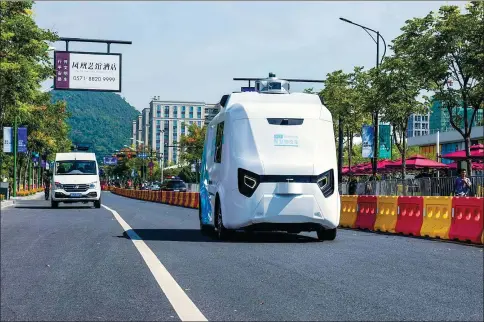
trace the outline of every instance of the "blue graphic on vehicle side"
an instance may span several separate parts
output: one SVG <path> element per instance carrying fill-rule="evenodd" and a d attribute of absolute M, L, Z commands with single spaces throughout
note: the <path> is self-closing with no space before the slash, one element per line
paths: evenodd
<path fill-rule="evenodd" d="M 201 218 L 202 224 L 209 224 L 212 216 L 212 212 L 209 193 L 208 190 L 209 175 L 207 167 L 207 156 L 206 154 L 207 146 L 206 144 L 203 150 L 201 166 L 200 173 L 200 188 Z"/>

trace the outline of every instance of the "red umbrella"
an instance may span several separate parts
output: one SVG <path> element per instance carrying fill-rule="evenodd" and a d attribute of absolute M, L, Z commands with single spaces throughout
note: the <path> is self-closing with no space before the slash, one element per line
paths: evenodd
<path fill-rule="evenodd" d="M 472 169 L 475 170 L 480 171 L 484 171 L 484 163 L 480 162 L 481 163 L 472 163 Z M 450 164 L 449 163 L 449 168 L 452 169 L 457 169 L 457 164 L 458 163 L 454 162 Z"/>
<path fill-rule="evenodd" d="M 424 157 L 424 156 L 418 154 L 406 159 L 406 167 L 409 169 L 432 168 L 448 168 L 448 165 L 429 159 Z M 402 161 L 400 160 L 387 165 L 387 168 L 397 168 L 402 167 Z"/>
<path fill-rule="evenodd" d="M 483 159 L 484 161 L 484 145 L 482 144 L 477 144 L 479 145 L 474 145 L 470 147 L 471 160 L 472 159 Z M 459 150 L 442 156 L 442 158 L 454 160 L 465 160 L 466 158 L 466 154 L 465 150 Z"/>
<path fill-rule="evenodd" d="M 396 162 L 388 159 L 382 159 L 384 160 L 379 160 L 377 164 L 377 171 L 380 172 L 384 172 L 385 170 L 389 170 L 387 166 Z M 362 169 L 362 171 L 365 173 L 371 173 L 372 171 L 372 164 L 370 163 L 367 164 L 366 163 Z"/>
<path fill-rule="evenodd" d="M 343 167 L 343 174 L 353 174 L 358 175 L 363 174 L 363 171 L 366 166 L 371 165 L 371 163 L 362 163 L 364 164 L 352 165 L 351 168 L 351 172 L 349 167 Z"/>

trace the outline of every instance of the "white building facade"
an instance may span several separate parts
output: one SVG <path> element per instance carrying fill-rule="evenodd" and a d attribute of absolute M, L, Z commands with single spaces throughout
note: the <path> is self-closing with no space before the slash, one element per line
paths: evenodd
<path fill-rule="evenodd" d="M 166 101 L 153 98 L 150 103 L 150 107 L 143 110 L 136 123 L 137 132 L 136 142 L 136 146 L 143 144 L 151 149 L 153 153 L 157 152 L 162 154 L 166 166 L 170 163 L 178 164 L 180 155 L 177 146 L 182 135 L 188 134 L 188 126 L 192 124 L 202 127 L 205 122 L 205 102 L 181 101 Z"/>

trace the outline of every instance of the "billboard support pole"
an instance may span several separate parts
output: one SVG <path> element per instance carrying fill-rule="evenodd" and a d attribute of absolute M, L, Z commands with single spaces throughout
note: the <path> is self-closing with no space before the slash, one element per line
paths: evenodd
<path fill-rule="evenodd" d="M 97 39 L 77 38 L 65 37 L 61 37 L 60 36 L 59 41 L 64 41 L 66 44 L 66 51 L 69 51 L 69 42 L 74 42 L 95 43 L 103 43 L 107 44 L 107 53 L 110 53 L 110 45 L 113 44 L 120 44 L 131 45 L 132 41 L 111 40 L 101 39 Z"/>

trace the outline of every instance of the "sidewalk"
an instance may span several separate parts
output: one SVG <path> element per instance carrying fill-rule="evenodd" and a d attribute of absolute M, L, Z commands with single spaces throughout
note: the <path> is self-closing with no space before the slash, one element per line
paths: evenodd
<path fill-rule="evenodd" d="M 13 206 L 17 200 L 39 200 L 43 199 L 44 195 L 44 192 L 39 192 L 33 195 L 21 197 L 11 197 L 11 199 L 9 200 L 5 200 L 0 203 L 0 209 L 1 209 Z"/>

